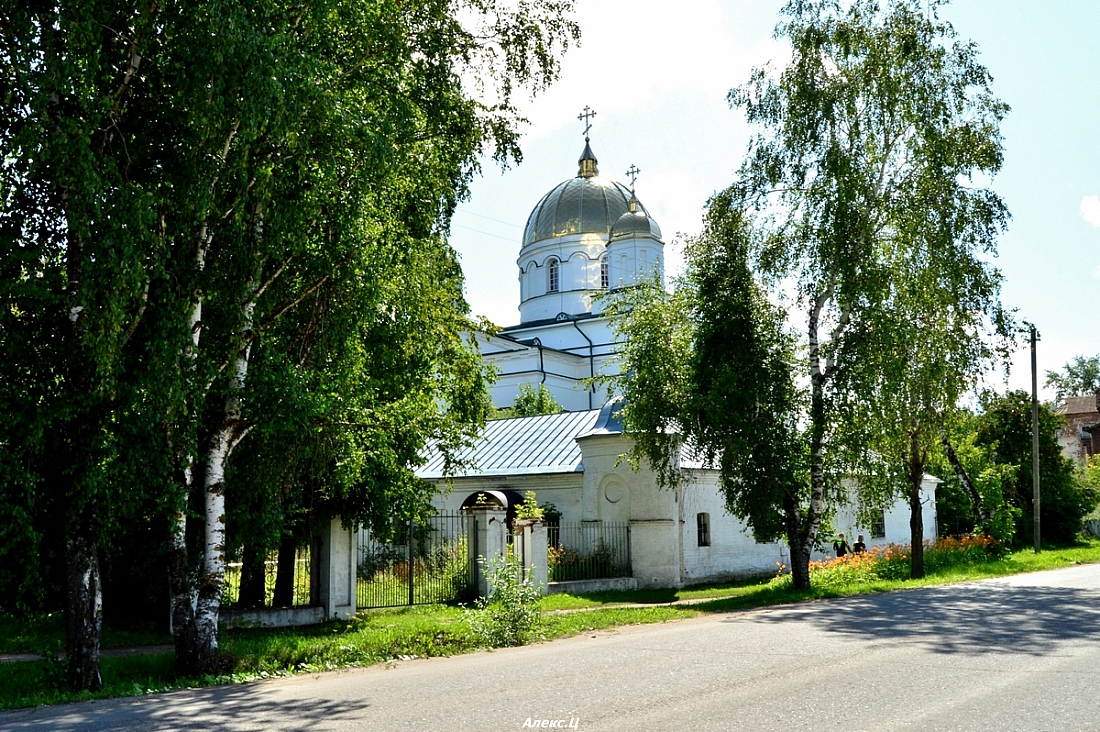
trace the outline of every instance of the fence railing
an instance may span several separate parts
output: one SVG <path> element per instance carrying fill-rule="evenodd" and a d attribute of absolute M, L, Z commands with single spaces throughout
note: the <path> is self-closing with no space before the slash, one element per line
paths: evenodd
<path fill-rule="evenodd" d="M 310 550 L 308 545 L 296 548 L 293 564 L 293 585 L 291 606 L 305 606 L 311 603 L 311 561 Z M 230 605 L 238 604 L 242 574 L 242 561 L 227 562 L 222 598 L 223 604 Z M 264 605 L 269 607 L 273 605 L 278 574 L 278 552 L 271 552 L 264 561 Z"/>
<path fill-rule="evenodd" d="M 386 607 L 449 602 L 467 598 L 473 579 L 473 564 L 468 542 L 472 515 L 462 512 L 435 514 L 423 524 L 404 522 L 394 526 L 389 541 L 379 541 L 366 529 L 361 530 L 359 536 L 357 603 L 358 608 Z"/>
<path fill-rule="evenodd" d="M 548 565 L 550 581 L 567 581 L 631 576 L 629 524 L 610 522 L 562 522 L 548 526 Z"/>

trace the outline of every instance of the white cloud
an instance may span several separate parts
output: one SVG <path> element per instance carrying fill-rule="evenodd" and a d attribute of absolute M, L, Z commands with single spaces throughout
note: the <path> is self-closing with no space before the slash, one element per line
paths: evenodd
<path fill-rule="evenodd" d="M 1086 196 L 1081 200 L 1080 207 L 1080 212 L 1082 216 L 1086 221 L 1094 226 L 1100 227 L 1100 196 L 1092 195 L 1094 196 Z"/>

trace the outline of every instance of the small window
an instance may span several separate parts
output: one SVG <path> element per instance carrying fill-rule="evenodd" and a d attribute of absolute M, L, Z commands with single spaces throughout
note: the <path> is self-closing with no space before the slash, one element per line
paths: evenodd
<path fill-rule="evenodd" d="M 884 511 L 879 510 L 872 521 L 870 529 L 871 538 L 876 539 L 885 538 L 885 524 Z"/>
<path fill-rule="evenodd" d="M 710 546 L 710 520 L 709 513 L 697 513 L 697 532 L 698 546 L 703 547 Z"/>
<path fill-rule="evenodd" d="M 551 259 L 548 263 L 548 292 L 558 292 L 560 285 L 560 272 L 559 274 L 560 262 L 556 259 Z"/>
<path fill-rule="evenodd" d="M 603 289 L 609 289 L 609 265 L 606 255 L 600 259 L 600 287 Z"/>

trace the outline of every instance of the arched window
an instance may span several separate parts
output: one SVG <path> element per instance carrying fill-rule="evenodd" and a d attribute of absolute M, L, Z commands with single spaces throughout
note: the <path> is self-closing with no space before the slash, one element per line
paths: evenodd
<path fill-rule="evenodd" d="M 607 255 L 603 255 L 600 260 L 600 287 L 603 289 L 609 289 L 609 267 Z"/>
<path fill-rule="evenodd" d="M 560 288 L 560 264 L 558 260 L 551 258 L 548 263 L 548 292 L 558 292 Z"/>

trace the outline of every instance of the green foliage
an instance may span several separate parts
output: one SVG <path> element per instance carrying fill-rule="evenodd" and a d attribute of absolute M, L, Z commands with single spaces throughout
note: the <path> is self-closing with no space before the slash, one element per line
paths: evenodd
<path fill-rule="evenodd" d="M 545 502 L 539 507 L 542 512 L 545 520 L 548 523 L 559 521 L 562 515 L 561 511 L 557 508 L 555 504 L 551 502 Z"/>
<path fill-rule="evenodd" d="M 1034 542 L 1032 468 L 1031 396 L 1020 389 L 1001 395 L 986 393 L 982 400 L 982 412 L 977 420 L 976 444 L 989 451 L 991 461 L 999 465 L 1016 467 L 1005 472 L 1002 488 L 1005 500 L 1020 510 L 1015 539 L 1021 545 L 1030 545 Z M 1081 530 L 1083 518 L 1096 508 L 1100 500 L 1100 492 L 1086 480 L 1079 480 L 1071 461 L 1063 455 L 1056 435 L 1063 423 L 1062 419 L 1049 405 L 1039 404 L 1039 463 L 1041 498 L 1041 532 L 1043 540 L 1060 543 L 1072 542 Z"/>
<path fill-rule="evenodd" d="M 107 0 L 13 5 L 3 14 L 0 148 L 0 409 L 0 606 L 25 612 L 61 604 L 66 537 L 102 549 L 108 590 L 146 581 L 145 595 L 163 604 L 165 543 L 177 511 L 189 509 L 189 490 L 203 480 L 198 452 L 219 429 L 244 439 L 228 467 L 228 548 L 274 549 L 286 536 L 303 540 L 309 523 L 339 512 L 352 523 L 380 522 L 399 509 L 409 516 L 424 511 L 430 489 L 411 472 L 430 439 L 452 458 L 486 418 L 485 368 L 461 335 L 470 327 L 460 267 L 446 239 L 450 217 L 485 154 L 503 163 L 519 159 L 515 92 L 539 92 L 556 76 L 561 51 L 579 37 L 569 0 L 539 0 L 516 7 L 496 0 L 425 0 L 409 3 L 191 3 L 188 7 Z M 201 545 L 202 521 L 191 522 L 192 549 Z M 118 595 L 106 612 L 130 604 Z"/>
<path fill-rule="evenodd" d="M 489 598 L 479 598 L 472 609 L 466 610 L 465 617 L 480 646 L 491 648 L 524 645 L 529 640 L 541 621 L 539 606 L 540 593 L 524 575 L 522 566 L 519 561 L 509 558 L 491 560 L 485 570 L 490 589 Z"/>
<path fill-rule="evenodd" d="M 994 461 L 992 450 L 978 443 L 978 415 L 961 409 L 945 427 L 945 433 L 967 475 L 976 488 L 980 502 L 989 515 L 989 522 L 983 522 L 971 496 L 965 491 L 958 476 L 941 448 L 933 451 L 928 466 L 929 471 L 942 479 L 936 490 L 936 508 L 939 536 L 950 536 L 974 532 L 986 534 L 1004 546 L 1012 545 L 1022 510 L 1005 498 L 1005 486 L 1015 478 L 1019 466 Z"/>
<path fill-rule="evenodd" d="M 544 517 L 544 509 L 538 505 L 535 492 L 530 490 L 525 492 L 525 497 L 523 501 L 515 507 L 515 519 L 541 521 Z"/>
<path fill-rule="evenodd" d="M 958 39 L 950 25 L 939 20 L 936 6 L 915 0 L 859 0 L 842 4 L 825 0 L 793 0 L 786 5 L 776 35 L 791 41 L 792 61 L 776 76 L 766 68 L 755 70 L 747 84 L 730 92 L 730 103 L 743 108 L 750 122 L 761 126 L 729 195 L 752 216 L 759 233 L 751 250 L 756 274 L 778 290 L 795 289 L 789 305 L 801 312 L 792 319 L 807 324 L 797 378 L 808 382 L 807 436 L 810 482 L 805 544 L 812 543 L 823 506 L 838 495 L 841 478 L 857 477 L 867 503 L 882 505 L 903 486 L 916 492 L 939 420 L 987 362 L 991 348 L 980 336 L 1004 331 L 1004 316 L 997 301 L 1000 275 L 986 263 L 1008 215 L 996 193 L 973 183 L 998 170 L 1003 162 L 999 125 L 1008 108 L 991 94 L 989 72 L 978 62 L 976 46 Z M 799 545 L 796 572 L 808 557 Z"/>
<path fill-rule="evenodd" d="M 1092 396 L 1100 387 L 1100 355 L 1091 357 L 1081 356 L 1076 356 L 1059 371 L 1045 371 L 1045 387 L 1054 388 L 1056 392 L 1056 399 L 1060 401 L 1072 396 Z"/>
<path fill-rule="evenodd" d="M 623 375 L 614 380 L 624 397 L 623 421 L 636 440 L 630 457 L 636 462 L 644 457 L 655 467 L 662 485 L 676 485 L 681 478 L 678 448 L 696 450 L 705 461 L 721 468 L 721 487 L 731 513 L 748 521 L 758 539 L 769 540 L 786 534 L 785 512 L 806 500 L 805 445 L 796 421 L 803 398 L 792 382 L 793 338 L 783 329 L 781 312 L 769 303 L 749 270 L 747 224 L 725 193 L 710 201 L 703 234 L 688 243 L 686 272 L 672 295 L 666 295 L 657 283 L 627 291 L 613 298 L 608 311 L 622 317 L 616 326 L 622 343 Z"/>
<path fill-rule="evenodd" d="M 501 410 L 497 413 L 497 418 L 525 417 L 543 415 L 556 414 L 564 411 L 563 407 L 557 402 L 550 390 L 541 383 L 533 386 L 529 382 L 520 385 L 517 396 L 512 407 Z"/>

